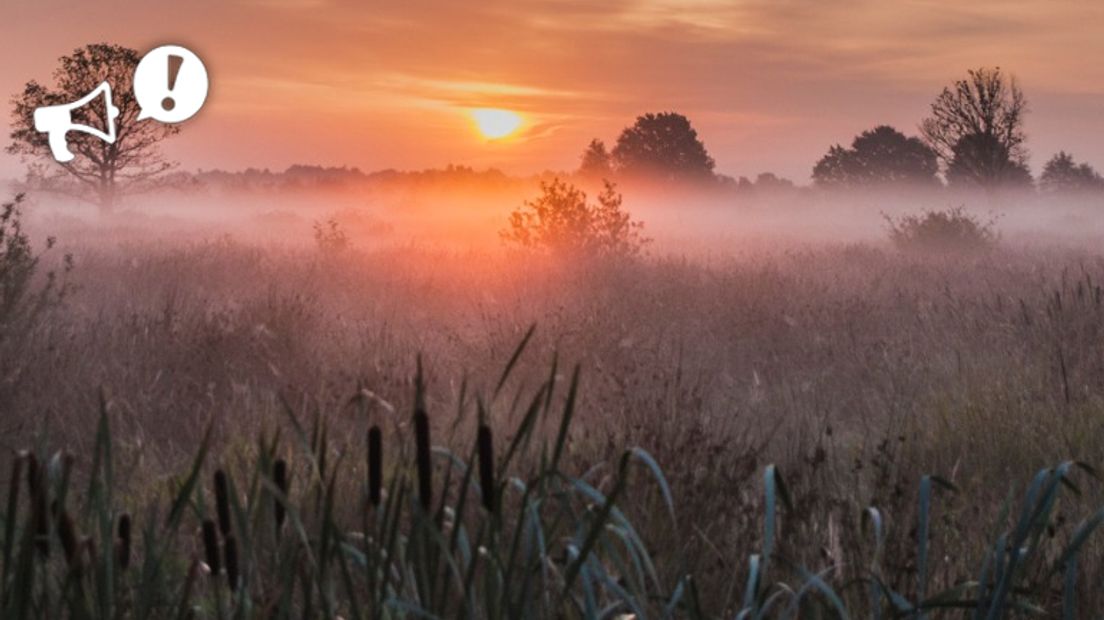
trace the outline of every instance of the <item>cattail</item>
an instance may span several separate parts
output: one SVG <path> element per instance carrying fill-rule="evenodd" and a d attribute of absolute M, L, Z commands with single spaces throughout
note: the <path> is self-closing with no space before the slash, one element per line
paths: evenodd
<path fill-rule="evenodd" d="M 479 466 L 479 475 L 483 504 L 487 511 L 494 512 L 495 500 L 494 469 L 493 436 L 490 427 L 484 424 L 479 424 L 477 432 L 477 447 Z"/>
<path fill-rule="evenodd" d="M 219 529 L 224 537 L 229 536 L 231 529 L 230 512 L 228 482 L 227 476 L 223 470 L 220 469 L 215 472 L 214 481 L 218 522 Z"/>
<path fill-rule="evenodd" d="M 236 590 L 238 585 L 239 571 L 238 555 L 236 545 L 236 540 L 231 536 L 226 538 L 224 542 L 225 564 L 228 582 L 231 590 Z"/>
<path fill-rule="evenodd" d="M 368 471 L 369 499 L 372 506 L 378 507 L 381 501 L 382 471 L 382 434 L 379 426 L 373 425 L 368 431 Z"/>
<path fill-rule="evenodd" d="M 37 458 L 31 453 L 28 460 L 27 476 L 28 486 L 31 497 L 31 518 L 37 549 L 44 555 L 48 555 L 49 549 L 49 531 L 45 471 L 39 464 Z"/>
<path fill-rule="evenodd" d="M 217 575 L 221 568 L 221 560 L 218 547 L 218 537 L 215 523 L 209 519 L 205 519 L 202 524 L 202 536 L 206 562 L 211 571 L 211 575 Z"/>
<path fill-rule="evenodd" d="M 131 522 L 131 516 L 127 513 L 123 513 L 120 517 L 117 529 L 116 554 L 116 562 L 120 569 L 124 571 L 128 569 L 130 563 L 132 539 Z"/>
<path fill-rule="evenodd" d="M 24 452 L 20 452 L 13 461 L 12 465 L 7 508 L 7 518 L 10 524 L 14 524 L 15 519 L 18 506 L 18 499 L 22 482 L 22 471 L 25 463 L 28 459 L 28 455 Z"/>
<path fill-rule="evenodd" d="M 416 450 L 416 460 L 420 499 L 423 508 L 428 511 L 432 503 L 432 470 L 429 421 L 426 412 L 421 407 L 415 411 L 414 417 Z"/>
<path fill-rule="evenodd" d="M 282 459 L 275 460 L 273 468 L 273 479 L 275 484 L 286 500 L 288 496 L 289 486 L 286 461 Z M 277 528 L 281 528 L 285 519 L 286 511 L 284 503 L 278 498 L 274 500 L 274 514 Z"/>
<path fill-rule="evenodd" d="M 57 520 L 57 528 L 58 534 L 67 563 L 71 569 L 76 570 L 78 565 L 79 542 L 75 524 L 71 516 L 68 511 L 62 510 Z"/>

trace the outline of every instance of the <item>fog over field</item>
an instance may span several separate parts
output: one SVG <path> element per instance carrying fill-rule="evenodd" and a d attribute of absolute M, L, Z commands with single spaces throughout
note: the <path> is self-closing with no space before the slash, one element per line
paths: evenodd
<path fill-rule="evenodd" d="M 1100 45 L 1101 10 L 1079 2 L 668 2 L 397 3 L 368 7 L 336 0 L 261 0 L 154 4 L 121 0 L 106 6 L 21 3 L 0 8 L 0 38 L 15 50 L 0 70 L 5 105 L 0 192 L 0 546 L 0 619 L 438 619 L 763 620 L 1091 618 L 1104 609 L 1104 240 L 1100 68 L 1087 60 Z"/>

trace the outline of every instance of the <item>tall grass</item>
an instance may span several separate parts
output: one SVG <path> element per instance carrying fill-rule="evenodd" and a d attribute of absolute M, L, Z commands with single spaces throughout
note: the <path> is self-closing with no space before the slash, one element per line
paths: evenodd
<path fill-rule="evenodd" d="M 934 475 L 920 479 L 914 530 L 915 582 L 899 588 L 885 576 L 887 515 L 875 506 L 862 507 L 869 554 L 861 567 L 835 562 L 815 571 L 786 553 L 787 521 L 798 509 L 777 466 L 763 470 L 760 548 L 730 577 L 740 594 L 726 609 L 703 609 L 696 581 L 679 554 L 657 557 L 625 509 L 631 497 L 657 490 L 665 517 L 681 535 L 690 538 L 660 464 L 641 448 L 626 449 L 613 463 L 574 473 L 564 466 L 580 382 L 578 366 L 566 387 L 560 386 L 555 362 L 546 380 L 521 400 L 518 425 L 505 436 L 489 426 L 489 414 L 532 335 L 531 329 L 513 354 L 489 401 L 478 400 L 475 438 L 462 454 L 433 444 L 425 383 L 419 362 L 410 422 L 387 432 L 366 414 L 362 449 L 336 450 L 328 420 L 319 414 L 307 423 L 287 407 L 286 432 L 259 436 L 249 464 L 232 471 L 211 460 L 212 428 L 208 428 L 188 469 L 174 479 L 169 493 L 125 501 L 117 496 L 112 419 L 107 401 L 102 399 L 90 468 L 78 473 L 68 453 L 21 452 L 13 458 L 3 522 L 0 615 L 5 618 L 307 618 L 609 618 L 627 614 L 634 617 L 839 618 L 923 618 L 946 616 L 991 619 L 1033 614 L 1078 618 L 1078 569 L 1083 549 L 1104 518 L 1104 508 L 1088 517 L 1063 539 L 1054 535 L 1063 495 L 1081 493 L 1074 476 L 1096 477 L 1091 467 L 1070 461 L 1038 472 L 1016 504 L 1011 495 L 999 514 L 982 516 L 994 529 L 982 557 L 966 559 L 976 565 L 976 577 L 933 592 L 931 538 L 939 495 L 958 492 L 954 484 Z M 367 397 L 362 392 L 350 402 L 364 413 Z M 970 553 L 970 545 L 943 553 Z"/>

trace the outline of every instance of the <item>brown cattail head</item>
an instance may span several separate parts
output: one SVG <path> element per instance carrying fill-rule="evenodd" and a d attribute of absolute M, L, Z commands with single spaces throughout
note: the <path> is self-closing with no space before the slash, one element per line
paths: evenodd
<path fill-rule="evenodd" d="M 484 508 L 490 512 L 494 512 L 495 500 L 494 468 L 493 435 L 490 427 L 485 424 L 479 424 L 477 432 L 477 446 L 480 486 Z"/>
<path fill-rule="evenodd" d="M 228 584 L 231 590 L 236 590 L 238 586 L 239 576 L 239 561 L 235 538 L 231 536 L 226 538 L 224 542 L 225 562 Z"/>
<path fill-rule="evenodd" d="M 48 555 L 49 549 L 49 522 L 45 473 L 45 468 L 41 467 L 34 454 L 29 454 L 27 472 L 28 487 L 31 497 L 31 522 L 35 536 L 36 548 L 44 555 Z"/>
<path fill-rule="evenodd" d="M 428 511 L 432 503 L 432 469 L 430 435 L 428 415 L 422 408 L 415 410 L 414 419 L 416 450 L 416 460 L 418 480 L 419 495 L 422 507 Z"/>
<path fill-rule="evenodd" d="M 287 466 L 286 460 L 279 459 L 274 462 L 273 469 L 273 481 L 286 500 L 288 496 L 289 484 Z M 284 503 L 277 498 L 274 502 L 274 514 L 277 528 L 281 528 L 285 519 L 286 511 Z"/>
<path fill-rule="evenodd" d="M 369 500 L 372 506 L 377 507 L 381 504 L 382 471 L 382 433 L 378 426 L 372 425 L 368 433 L 368 474 Z"/>
<path fill-rule="evenodd" d="M 124 512 L 120 517 L 117 528 L 116 555 L 116 563 L 119 568 L 124 571 L 128 569 L 130 563 L 132 543 L 132 524 L 130 515 Z"/>
<path fill-rule="evenodd" d="M 23 469 L 28 460 L 28 454 L 25 452 L 20 452 L 12 462 L 11 476 L 9 486 L 9 491 L 7 509 L 7 518 L 12 519 L 16 518 L 16 513 L 18 509 L 18 502 L 22 481 Z"/>
<path fill-rule="evenodd" d="M 59 538 L 65 555 L 66 561 L 70 569 L 75 570 L 79 569 L 79 539 L 74 521 L 68 511 L 63 510 L 57 519 L 57 529 Z"/>
<path fill-rule="evenodd" d="M 29 491 L 32 497 L 37 493 L 39 487 L 38 485 L 39 467 L 38 460 L 34 453 L 26 453 L 27 470 L 27 481 Z"/>
<path fill-rule="evenodd" d="M 202 524 L 202 536 L 206 563 L 210 569 L 212 575 L 217 575 L 221 568 L 221 558 L 219 553 L 218 540 L 218 536 L 215 523 L 209 519 L 205 519 Z"/>
<path fill-rule="evenodd" d="M 216 505 L 219 529 L 224 537 L 230 534 L 231 528 L 228 478 L 225 472 L 221 468 L 215 472 L 214 481 L 216 500 Z"/>

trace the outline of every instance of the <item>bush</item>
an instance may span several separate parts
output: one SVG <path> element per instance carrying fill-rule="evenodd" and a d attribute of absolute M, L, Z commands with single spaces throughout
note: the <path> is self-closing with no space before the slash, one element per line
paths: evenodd
<path fill-rule="evenodd" d="M 962 206 L 940 211 L 932 210 L 920 215 L 907 215 L 897 219 L 885 215 L 889 230 L 889 236 L 894 245 L 901 250 L 928 253 L 975 253 L 991 249 L 996 243 L 999 237 L 995 229 L 995 219 L 983 222 L 965 211 Z"/>
<path fill-rule="evenodd" d="M 69 290 L 65 284 L 58 284 L 56 272 L 47 272 L 44 285 L 35 290 L 35 277 L 39 263 L 39 255 L 34 252 L 29 238 L 23 229 L 20 208 L 24 201 L 24 194 L 18 194 L 10 201 L 0 205 L 0 411 L 7 405 L 11 392 L 17 388 L 25 358 L 24 354 L 32 333 L 46 311 L 59 305 Z M 72 269 L 72 257 L 66 254 L 63 264 L 65 274 Z M 47 249 L 54 246 L 54 238 L 48 238 Z"/>
<path fill-rule="evenodd" d="M 557 178 L 549 183 L 541 182 L 542 193 L 536 200 L 526 201 L 522 207 L 511 214 L 508 226 L 501 234 L 506 242 L 529 248 L 541 248 L 557 254 L 579 256 L 628 257 L 638 255 L 650 240 L 642 236 L 643 223 L 631 220 L 630 215 L 622 209 L 622 196 L 616 192 L 615 185 L 606 180 L 604 190 L 598 197 L 598 205 L 588 203 L 586 195 L 583 191 Z"/>
<path fill-rule="evenodd" d="M 325 222 L 316 221 L 313 226 L 315 242 L 318 248 L 324 255 L 331 256 L 340 254 L 348 248 L 350 243 L 347 235 L 335 217 L 331 217 Z"/>

